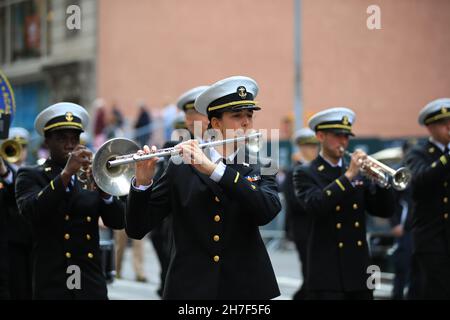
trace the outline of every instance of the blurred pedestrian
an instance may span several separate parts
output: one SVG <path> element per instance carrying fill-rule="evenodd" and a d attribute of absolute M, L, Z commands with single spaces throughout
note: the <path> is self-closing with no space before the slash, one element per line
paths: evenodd
<path fill-rule="evenodd" d="M 121 112 L 116 105 L 111 110 L 107 117 L 107 125 L 104 131 L 105 131 L 106 137 L 108 140 L 114 138 L 119 137 L 123 137 L 125 134 L 123 128 L 124 120 Z"/>
<path fill-rule="evenodd" d="M 135 275 L 135 280 L 139 282 L 148 282 L 146 275 L 145 277 L 144 264 L 144 244 L 143 240 L 139 240 L 129 239 L 125 231 L 126 230 L 116 230 L 115 233 L 116 257 L 116 277 L 120 280 L 123 276 L 122 270 L 123 268 L 123 259 L 125 251 L 128 245 L 128 241 L 131 240 L 132 254 L 132 259 L 133 267 Z"/>
<path fill-rule="evenodd" d="M 173 104 L 166 104 L 163 108 L 161 113 L 164 126 L 164 141 L 168 141 L 171 139 L 171 135 L 173 130 L 172 126 L 175 119 L 176 119 L 177 113 L 177 107 Z"/>
<path fill-rule="evenodd" d="M 105 101 L 101 98 L 97 98 L 93 104 L 95 114 L 94 117 L 93 134 L 94 132 L 94 142 L 93 146 L 96 151 L 106 140 L 106 136 L 105 131 L 107 124 L 105 105 Z"/>
<path fill-rule="evenodd" d="M 139 102 L 138 105 L 139 109 L 139 113 L 136 122 L 134 126 L 135 132 L 135 138 L 139 145 L 142 147 L 147 144 L 149 144 L 149 140 L 151 139 L 152 135 L 152 118 L 150 113 L 147 109 L 147 107 L 144 102 Z"/>
<path fill-rule="evenodd" d="M 122 128 L 123 128 L 124 124 L 124 118 L 121 111 L 120 110 L 119 108 L 115 103 L 112 107 L 112 113 L 115 119 L 115 120 L 117 127 Z"/>

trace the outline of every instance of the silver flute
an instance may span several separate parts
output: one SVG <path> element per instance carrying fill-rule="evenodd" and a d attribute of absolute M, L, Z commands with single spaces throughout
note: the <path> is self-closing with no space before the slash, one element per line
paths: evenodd
<path fill-rule="evenodd" d="M 115 157 L 115 159 L 107 162 L 108 168 L 111 168 L 135 162 L 144 161 L 156 157 L 172 156 L 180 154 L 180 149 L 176 147 L 170 147 L 172 148 L 158 149 L 155 153 L 145 154 L 133 153 L 125 155 Z M 243 141 L 256 140 L 261 137 L 261 133 L 257 132 L 244 136 L 238 137 L 215 141 L 207 142 L 199 144 L 199 146 L 201 149 L 223 145 L 230 143 L 240 142 Z"/>

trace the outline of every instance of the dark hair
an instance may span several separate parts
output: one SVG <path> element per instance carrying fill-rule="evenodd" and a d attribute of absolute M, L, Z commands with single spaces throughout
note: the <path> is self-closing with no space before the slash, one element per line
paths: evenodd
<path fill-rule="evenodd" d="M 209 122 L 207 130 L 208 129 L 212 129 L 211 120 L 214 117 L 220 119 L 222 118 L 225 111 L 223 109 L 221 110 L 215 110 L 208 114 L 208 118 Z"/>
<path fill-rule="evenodd" d="M 44 134 L 44 138 L 47 139 L 51 137 L 54 131 L 45 131 Z"/>

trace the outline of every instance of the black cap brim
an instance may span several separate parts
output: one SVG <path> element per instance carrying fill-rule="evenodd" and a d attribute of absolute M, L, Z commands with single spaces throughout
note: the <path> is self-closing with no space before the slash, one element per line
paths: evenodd
<path fill-rule="evenodd" d="M 319 130 L 317 131 L 321 131 L 332 132 L 338 134 L 344 134 L 348 136 L 355 136 L 351 131 L 344 129 L 333 128 L 331 129 L 325 129 Z"/>
<path fill-rule="evenodd" d="M 240 105 L 242 106 L 237 106 L 230 109 L 229 111 L 233 111 L 233 112 L 237 111 L 246 110 L 252 110 L 257 111 L 262 109 L 258 106 L 254 105 Z M 227 111 L 226 108 L 225 111 Z"/>
<path fill-rule="evenodd" d="M 85 131 L 79 127 L 75 126 L 71 126 L 69 125 L 67 126 L 61 126 L 50 129 L 45 132 L 50 132 L 64 130 L 75 130 L 80 132 L 81 133 Z"/>

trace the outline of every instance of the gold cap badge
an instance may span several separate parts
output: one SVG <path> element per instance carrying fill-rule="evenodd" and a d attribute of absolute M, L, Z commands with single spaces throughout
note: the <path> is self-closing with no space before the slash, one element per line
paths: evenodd
<path fill-rule="evenodd" d="M 73 114 L 71 112 L 67 112 L 65 115 L 66 120 L 70 122 L 72 122 L 74 118 L 73 119 Z"/>
<path fill-rule="evenodd" d="M 247 92 L 245 87 L 243 86 L 239 86 L 237 89 L 237 90 L 239 97 L 242 97 L 240 98 L 245 99 L 247 96 Z"/>
<path fill-rule="evenodd" d="M 344 125 L 348 125 L 349 123 L 348 117 L 347 116 L 343 116 L 342 121 L 342 122 Z"/>

